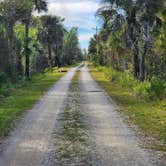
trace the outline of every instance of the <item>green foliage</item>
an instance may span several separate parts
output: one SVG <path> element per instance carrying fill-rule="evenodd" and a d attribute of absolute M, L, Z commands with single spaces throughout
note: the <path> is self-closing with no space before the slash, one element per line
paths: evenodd
<path fill-rule="evenodd" d="M 107 66 L 112 68 L 104 68 L 99 70 L 104 72 L 106 76 L 111 82 L 115 82 L 122 86 L 130 89 L 137 97 L 142 98 L 148 100 L 161 100 L 165 98 L 166 58 L 166 16 L 165 5 L 164 0 L 154 0 L 149 1 L 147 0 L 143 1 L 137 0 L 135 1 L 127 0 L 126 1 L 122 0 L 118 1 L 114 0 L 103 0 L 103 5 L 98 11 L 97 15 L 101 18 L 103 22 L 103 26 L 93 38 L 91 38 L 89 45 L 89 59 L 96 65 Z"/>
<path fill-rule="evenodd" d="M 115 70 L 111 68 L 103 67 L 99 66 L 98 68 L 97 66 L 98 71 L 103 72 L 106 78 L 112 82 L 117 83 L 122 87 L 125 87 L 131 90 L 138 98 L 142 98 L 148 100 L 148 101 L 157 100 L 159 99 L 160 100 L 164 99 L 166 96 L 166 82 L 163 80 L 157 78 L 153 78 L 151 81 L 147 81 L 141 82 L 133 78 L 129 71 L 121 72 Z"/>
<path fill-rule="evenodd" d="M 133 88 L 134 91 L 137 97 L 142 98 L 149 99 L 149 94 L 148 89 L 152 88 L 151 87 L 151 83 L 146 81 L 147 82 L 141 82 L 136 84 Z"/>
<path fill-rule="evenodd" d="M 78 33 L 77 28 L 72 28 L 72 29 L 65 33 L 65 35 L 63 41 L 63 56 L 62 54 L 63 63 L 66 65 L 70 65 L 78 61 L 78 62 L 82 60 L 83 58 L 81 50 L 79 46 L 78 35 Z"/>
<path fill-rule="evenodd" d="M 7 97 L 11 95 L 14 91 L 14 89 L 11 83 L 8 83 L 4 84 L 2 87 L 1 85 L 0 91 L 0 95 L 5 96 L 3 97 Z"/>
<path fill-rule="evenodd" d="M 157 99 L 162 99 L 166 97 L 166 81 L 156 78 L 153 78 L 151 81 L 151 85 L 147 90 L 149 97 L 149 98 L 154 100 Z"/>
<path fill-rule="evenodd" d="M 63 54 L 69 57 L 68 61 L 72 60 L 72 63 L 82 60 L 82 53 L 79 47 L 78 42 L 78 35 L 76 32 L 74 37 L 68 38 L 68 41 L 70 49 L 73 49 L 72 52 L 68 52 L 69 51 L 63 48 L 66 48 L 64 40 L 64 34 L 66 31 L 66 36 L 71 33 L 67 33 L 62 22 L 65 20 L 57 16 L 46 15 L 38 16 L 33 16 L 32 11 L 36 10 L 39 12 L 47 10 L 47 4 L 45 0 L 8 0 L 0 2 L 0 47 L 1 45 L 0 54 L 0 72 L 5 73 L 9 78 L 10 82 L 16 82 L 25 76 L 29 79 L 33 73 L 42 72 L 44 71 L 44 68 L 50 66 L 51 68 L 55 66 L 61 67 L 64 64 L 71 64 L 67 62 L 62 62 L 66 58 L 63 58 Z M 63 53 L 64 50 L 69 53 Z M 71 42 L 73 45 L 71 46 Z"/>
<path fill-rule="evenodd" d="M 1 72 L 0 75 L 0 86 L 7 82 L 7 75 L 3 72 Z"/>
<path fill-rule="evenodd" d="M 44 55 L 43 54 L 35 56 L 33 60 L 32 67 L 33 73 L 37 73 L 35 72 L 39 73 L 43 73 L 45 70 L 45 69 L 49 67 L 48 60 L 48 58 Z"/>

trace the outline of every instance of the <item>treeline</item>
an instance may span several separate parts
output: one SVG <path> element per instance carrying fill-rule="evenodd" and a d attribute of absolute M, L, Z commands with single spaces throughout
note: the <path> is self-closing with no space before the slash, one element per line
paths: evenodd
<path fill-rule="evenodd" d="M 63 22 L 65 20 L 57 16 L 46 15 L 38 16 L 33 15 L 34 11 L 41 12 L 47 12 L 47 4 L 46 0 L 6 0 L 0 2 L 0 82 L 2 83 L 6 77 L 10 79 L 10 81 L 16 81 L 22 77 L 29 78 L 32 73 L 43 72 L 47 68 L 52 68 L 55 66 L 61 67 L 63 65 L 70 65 L 78 61 L 81 61 L 83 57 L 79 44 L 78 39 L 77 28 L 73 28 L 69 31 L 64 27 Z"/>
<path fill-rule="evenodd" d="M 156 89 L 157 93 L 166 93 L 166 27 L 166 5 L 165 0 L 110 0 L 102 0 L 102 7 L 97 11 L 97 15 L 103 22 L 102 28 L 98 30 L 97 34 L 92 38 L 91 38 L 88 51 L 89 51 L 89 57 L 94 63 L 105 66 L 110 66 L 116 71 L 131 75 L 132 74 L 135 79 L 141 82 L 147 82 L 145 81 L 154 82 L 150 85 L 155 87 L 150 89 Z"/>

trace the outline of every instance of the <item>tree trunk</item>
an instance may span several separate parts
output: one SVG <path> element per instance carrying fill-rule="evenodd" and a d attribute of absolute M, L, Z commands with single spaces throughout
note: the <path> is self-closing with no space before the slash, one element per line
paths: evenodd
<path fill-rule="evenodd" d="M 139 59 L 137 51 L 134 51 L 134 77 L 137 79 L 139 79 L 140 70 L 139 69 Z M 136 50 L 137 50 L 137 49 L 136 48 Z"/>
<path fill-rule="evenodd" d="M 133 59 L 134 63 L 134 77 L 137 79 L 139 79 L 140 70 L 139 69 L 139 60 L 140 62 L 139 58 L 138 54 L 139 54 L 138 44 L 137 40 L 135 36 L 133 36 L 132 40 L 133 38 L 133 50 L 132 48 L 133 52 L 133 56 L 134 55 Z M 133 35 L 135 35 L 134 33 Z"/>
<path fill-rule="evenodd" d="M 8 50 L 9 52 L 8 46 L 8 42 L 6 37 L 5 39 L 3 32 L 0 31 L 0 47 L 1 45 L 0 54 L 0 72 L 6 72 L 6 73 L 8 72 L 9 62 L 9 54 Z"/>
<path fill-rule="evenodd" d="M 142 52 L 142 54 L 140 64 L 140 81 L 144 81 L 145 79 L 145 57 L 147 52 L 148 46 L 148 42 L 145 42 Z"/>
<path fill-rule="evenodd" d="M 29 22 L 31 21 L 27 20 L 25 23 L 25 59 L 26 57 L 25 62 L 25 75 L 28 79 L 30 75 L 30 74 L 29 63 L 30 65 L 29 54 L 29 47 L 28 49 L 29 41 Z"/>
<path fill-rule="evenodd" d="M 53 65 L 52 64 L 52 52 L 50 43 L 49 42 L 47 48 L 48 46 L 48 56 L 49 62 L 49 66 L 52 70 Z"/>
<path fill-rule="evenodd" d="M 8 44 L 9 54 L 8 60 L 9 64 L 9 74 L 13 74 L 11 72 L 13 71 L 14 61 L 14 46 L 13 39 L 14 37 L 13 32 L 14 34 L 13 29 L 13 24 L 9 24 L 7 27 Z"/>
<path fill-rule="evenodd" d="M 130 27 L 130 34 L 132 49 L 133 53 L 134 57 L 133 55 L 134 67 L 134 77 L 137 79 L 139 79 L 139 72 L 140 74 L 139 65 L 139 58 L 138 54 L 139 54 L 138 42 L 136 36 L 135 32 L 136 34 L 136 32 L 134 28 L 134 25 Z"/>
<path fill-rule="evenodd" d="M 24 75 L 23 74 L 22 58 L 21 51 L 22 45 L 20 40 L 16 39 L 15 38 L 15 43 L 16 47 L 15 51 L 16 57 L 16 73 L 20 76 Z"/>
<path fill-rule="evenodd" d="M 22 59 L 20 52 L 17 58 L 17 71 L 20 76 L 22 76 L 23 72 L 22 61 Z"/>
<path fill-rule="evenodd" d="M 132 11 L 130 12 L 132 13 L 128 13 L 129 17 L 128 18 L 129 32 L 130 32 L 129 34 L 131 42 L 133 54 L 134 68 L 133 66 L 134 70 L 134 77 L 137 79 L 139 79 L 139 72 L 140 74 L 139 65 L 139 54 L 138 41 L 137 36 L 138 32 L 137 27 L 136 15 L 136 11 L 134 7 Z"/>
<path fill-rule="evenodd" d="M 144 44 L 142 50 L 142 54 L 140 64 L 140 81 L 144 81 L 145 79 L 145 58 L 148 48 L 150 39 L 149 35 L 150 33 L 150 29 L 149 24 L 148 22 L 144 22 L 143 25 L 143 29 L 142 27 L 143 33 L 143 38 Z"/>
<path fill-rule="evenodd" d="M 61 67 L 59 53 L 59 47 L 61 47 L 57 44 L 56 43 L 55 56 L 55 66 L 56 64 L 59 69 Z"/>

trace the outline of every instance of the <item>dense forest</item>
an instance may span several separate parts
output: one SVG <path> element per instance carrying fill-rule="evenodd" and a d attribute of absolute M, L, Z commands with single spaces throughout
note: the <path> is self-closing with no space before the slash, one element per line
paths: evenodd
<path fill-rule="evenodd" d="M 157 99 L 155 98 L 163 99 L 166 95 L 166 4 L 165 0 L 102 0 L 102 7 L 98 10 L 96 14 L 99 19 L 102 20 L 102 28 L 98 29 L 95 35 L 91 38 L 88 51 L 89 53 L 89 59 L 97 65 L 112 67 L 109 74 L 107 70 L 107 75 L 111 75 L 112 81 L 120 82 L 123 86 L 127 86 L 132 88 L 139 96 L 144 97 L 150 99 Z"/>
<path fill-rule="evenodd" d="M 35 73 L 42 72 L 47 68 L 50 69 L 56 66 L 60 67 L 64 65 L 70 65 L 76 62 L 82 60 L 82 52 L 79 46 L 78 36 L 77 32 L 77 28 L 72 28 L 69 30 L 66 29 L 63 24 L 64 19 L 57 16 L 46 15 L 36 16 L 34 14 L 35 11 L 39 13 L 47 11 L 47 1 L 43 0 L 6 0 L 0 2 L 0 84 L 2 84 L 8 80 L 9 81 L 15 82 L 20 79 L 25 78 L 30 78 L 31 75 Z"/>

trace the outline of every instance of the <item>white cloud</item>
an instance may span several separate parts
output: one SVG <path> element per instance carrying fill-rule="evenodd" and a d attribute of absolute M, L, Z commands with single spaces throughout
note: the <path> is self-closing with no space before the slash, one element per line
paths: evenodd
<path fill-rule="evenodd" d="M 48 6 L 49 11 L 52 13 L 57 12 L 64 13 L 68 12 L 73 13 L 89 13 L 96 12 L 97 8 L 98 10 L 99 4 L 97 2 L 93 1 L 86 1 L 88 0 L 74 2 L 62 1 L 58 0 L 54 2 L 50 2 Z"/>
<path fill-rule="evenodd" d="M 78 2 L 72 1 L 70 2 L 66 0 L 58 0 L 54 2 L 50 2 L 48 6 L 48 14 L 54 15 L 58 15 L 65 18 L 65 24 L 69 25 L 70 26 L 74 26 L 82 28 L 87 28 L 88 26 L 92 26 L 91 27 L 95 25 L 95 20 L 92 15 L 95 13 L 99 6 L 97 2 L 93 1 L 83 0 L 85 1 L 76 1 Z"/>
<path fill-rule="evenodd" d="M 65 18 L 65 19 L 64 23 L 66 27 L 77 27 L 81 30 L 78 32 L 80 32 L 79 36 L 80 42 L 87 42 L 88 44 L 89 39 L 93 34 L 92 27 L 95 27 L 97 23 L 96 19 L 95 18 L 95 14 L 99 7 L 99 3 L 95 0 L 48 0 L 48 13 L 46 14 L 61 16 L 59 17 Z M 81 31 L 84 29 L 84 32 Z"/>
<path fill-rule="evenodd" d="M 86 33 L 88 34 L 79 34 L 79 40 L 83 42 L 88 41 L 89 41 L 90 37 L 91 39 L 92 34 L 90 33 Z"/>

